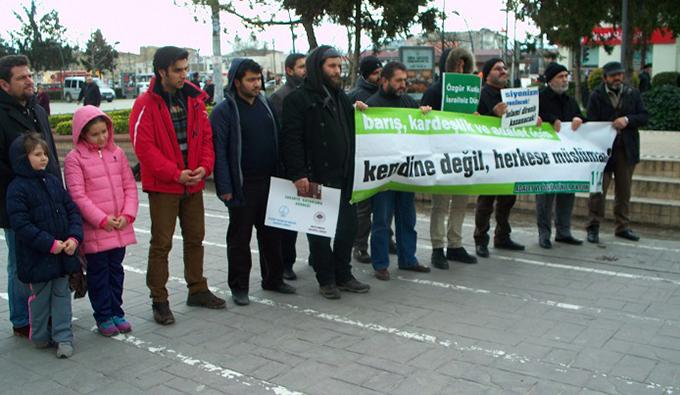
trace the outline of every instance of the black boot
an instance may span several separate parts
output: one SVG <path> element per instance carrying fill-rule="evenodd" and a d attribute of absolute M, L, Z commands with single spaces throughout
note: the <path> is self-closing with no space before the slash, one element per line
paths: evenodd
<path fill-rule="evenodd" d="M 448 270 L 449 266 L 448 262 L 444 254 L 444 248 L 434 248 L 432 251 L 431 264 L 433 267 L 444 270 Z"/>
<path fill-rule="evenodd" d="M 460 262 L 468 264 L 473 264 L 477 263 L 477 258 L 468 254 L 464 247 L 459 247 L 457 248 L 447 248 L 446 257 L 449 260 Z"/>

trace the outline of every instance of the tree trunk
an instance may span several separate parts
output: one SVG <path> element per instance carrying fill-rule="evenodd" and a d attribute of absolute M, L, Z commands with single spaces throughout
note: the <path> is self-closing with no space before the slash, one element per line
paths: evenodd
<path fill-rule="evenodd" d="M 224 99 L 223 90 L 222 67 L 221 44 L 220 34 L 221 30 L 219 14 L 220 8 L 218 0 L 211 1 L 212 32 L 212 44 L 213 54 L 212 61 L 213 67 L 214 97 L 215 103 L 219 103 Z"/>
<path fill-rule="evenodd" d="M 580 107 L 583 107 L 582 93 L 581 84 L 581 78 L 582 44 L 580 40 L 579 40 L 574 48 L 572 48 L 573 61 L 574 75 L 575 88 L 574 95 L 576 100 Z"/>
<path fill-rule="evenodd" d="M 361 12 L 362 0 L 355 0 L 354 3 L 355 10 L 354 21 L 354 51 L 352 57 L 352 66 L 350 76 L 350 86 L 354 86 L 358 77 L 358 71 L 359 61 L 361 50 L 362 18 Z"/>
<path fill-rule="evenodd" d="M 302 24 L 305 30 L 308 40 L 309 47 L 309 51 L 310 51 L 318 47 L 318 45 L 314 30 L 314 23 L 313 18 L 303 15 L 301 19 L 302 19 Z"/>

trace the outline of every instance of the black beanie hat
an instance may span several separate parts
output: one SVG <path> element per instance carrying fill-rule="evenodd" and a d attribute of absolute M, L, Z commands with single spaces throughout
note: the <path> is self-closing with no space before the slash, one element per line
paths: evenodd
<path fill-rule="evenodd" d="M 497 57 L 489 59 L 487 62 L 486 61 L 482 69 L 482 83 L 486 83 L 486 79 L 494 65 L 499 62 L 503 62 L 504 63 L 503 59 Z"/>
<path fill-rule="evenodd" d="M 551 62 L 546 68 L 544 74 L 546 84 L 547 83 L 558 74 L 564 71 L 568 71 L 566 67 L 556 62 Z"/>
<path fill-rule="evenodd" d="M 381 62 L 376 56 L 370 55 L 369 56 L 363 57 L 360 61 L 359 67 L 360 73 L 365 80 L 368 76 L 374 72 L 375 70 L 383 67 Z"/>

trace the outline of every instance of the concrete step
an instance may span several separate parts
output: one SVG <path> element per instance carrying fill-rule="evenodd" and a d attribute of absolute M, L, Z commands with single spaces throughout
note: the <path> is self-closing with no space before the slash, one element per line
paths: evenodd
<path fill-rule="evenodd" d="M 665 158 L 643 157 L 635 169 L 635 175 L 657 177 L 668 177 L 678 179 L 680 179 L 680 159 L 674 158 Z"/>
<path fill-rule="evenodd" d="M 634 175 L 632 187 L 632 196 L 666 200 L 671 200 L 680 199 L 680 177 L 675 178 L 667 177 L 648 176 L 640 175 Z"/>

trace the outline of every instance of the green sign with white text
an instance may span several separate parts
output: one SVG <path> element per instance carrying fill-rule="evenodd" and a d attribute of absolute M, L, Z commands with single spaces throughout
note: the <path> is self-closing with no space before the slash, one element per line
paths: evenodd
<path fill-rule="evenodd" d="M 474 74 L 444 73 L 442 88 L 442 111 L 451 112 L 456 112 L 470 114 L 476 111 L 480 96 L 481 88 L 481 78 Z"/>

